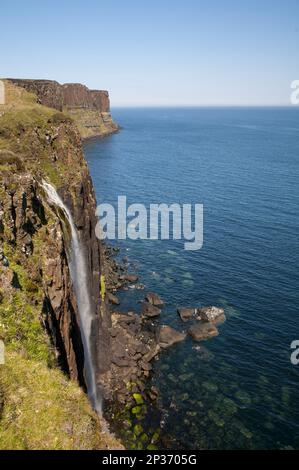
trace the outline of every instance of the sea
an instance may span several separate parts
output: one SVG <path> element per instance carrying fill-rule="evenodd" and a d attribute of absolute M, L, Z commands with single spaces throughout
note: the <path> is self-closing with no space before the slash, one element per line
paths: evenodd
<path fill-rule="evenodd" d="M 118 309 L 140 311 L 140 301 L 148 290 L 158 293 L 166 303 L 158 321 L 183 331 L 189 327 L 179 319 L 176 308 L 214 305 L 225 309 L 226 320 L 219 328 L 219 336 L 197 344 L 191 337 L 160 354 L 153 364 L 152 384 L 158 387 L 157 413 L 150 413 L 141 423 L 143 434 L 137 448 L 146 448 L 152 432 L 160 433 L 164 447 L 176 449 L 284 449 L 299 448 L 299 365 L 291 360 L 294 343 L 299 337 L 299 106 L 286 108 L 116 108 L 112 110 L 113 117 L 122 128 L 120 132 L 104 139 L 91 139 L 83 145 L 94 184 L 98 203 L 108 203 L 117 208 L 118 196 L 126 196 L 128 204 L 139 203 L 148 208 L 150 204 L 203 204 L 203 244 L 200 250 L 185 250 L 184 240 L 112 240 L 110 244 L 120 247 L 120 256 L 129 260 L 131 271 L 137 273 L 146 290 L 131 289 L 117 293 L 122 303 Z M 134 443 L 127 432 L 128 447 L 136 448 Z"/>

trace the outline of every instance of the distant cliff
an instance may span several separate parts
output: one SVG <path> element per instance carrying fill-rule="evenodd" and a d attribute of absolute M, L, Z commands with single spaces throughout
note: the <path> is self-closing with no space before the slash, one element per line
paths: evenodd
<path fill-rule="evenodd" d="M 65 84 L 62 85 L 55 81 L 49 80 L 40 80 L 18 79 L 10 78 L 9 81 L 19 86 L 36 95 L 39 103 L 45 106 L 50 107 L 62 112 L 66 113 L 74 120 L 78 127 L 82 138 L 84 139 L 96 136 L 102 137 L 118 131 L 119 127 L 113 120 L 111 116 L 109 95 L 107 91 L 103 90 L 91 90 L 84 85 L 75 83 Z"/>

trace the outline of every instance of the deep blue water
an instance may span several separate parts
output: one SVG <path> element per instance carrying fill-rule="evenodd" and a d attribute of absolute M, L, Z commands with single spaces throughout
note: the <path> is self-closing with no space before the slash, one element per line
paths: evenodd
<path fill-rule="evenodd" d="M 290 343 L 299 337 L 299 295 L 298 270 L 299 264 L 298 217 L 299 195 L 299 109 L 236 109 L 114 109 L 114 119 L 123 127 L 121 132 L 104 140 L 93 139 L 85 144 L 85 151 L 95 186 L 98 201 L 116 204 L 118 195 L 126 195 L 129 203 L 204 203 L 204 245 L 200 251 L 184 251 L 182 241 L 122 241 L 118 243 L 135 266 L 146 289 L 158 292 L 167 303 L 160 320 L 180 329 L 185 328 L 176 314 L 177 306 L 219 305 L 225 307 L 227 321 L 219 327 L 220 335 L 204 343 L 204 354 L 194 348 L 195 344 L 189 339 L 161 355 L 155 366 L 155 380 L 161 390 L 160 405 L 163 410 L 162 429 L 184 448 L 299 448 L 299 367 L 290 363 Z M 122 308 L 139 308 L 135 301 L 145 296 L 143 291 L 129 291 L 121 294 Z"/>

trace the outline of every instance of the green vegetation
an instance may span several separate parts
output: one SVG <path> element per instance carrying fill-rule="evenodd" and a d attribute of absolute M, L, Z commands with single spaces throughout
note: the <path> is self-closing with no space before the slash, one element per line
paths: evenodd
<path fill-rule="evenodd" d="M 47 368 L 44 363 L 23 358 L 18 354 L 9 352 L 6 356 L 6 366 L 0 366 L 0 406 L 3 406 L 0 424 L 0 449 L 49 449 L 53 450 L 115 448 L 119 447 L 118 443 L 111 437 L 101 434 L 97 416 L 92 412 L 86 396 L 76 384 L 68 380 L 60 371 Z"/>
<path fill-rule="evenodd" d="M 11 166 L 14 166 L 17 171 L 21 171 L 23 167 L 21 159 L 16 155 L 12 152 L 7 150 L 0 150 L 0 167 L 5 167 L 11 170 Z"/>
<path fill-rule="evenodd" d="M 101 274 L 100 279 L 100 293 L 102 301 L 104 301 L 106 293 L 106 288 L 105 275 Z"/>
<path fill-rule="evenodd" d="M 67 109 L 67 107 L 64 111 L 67 115 L 75 121 L 78 128 L 81 136 L 85 139 L 91 137 L 95 135 L 101 135 L 103 136 L 115 131 L 115 125 L 112 120 L 104 122 L 102 115 L 98 110 L 86 109 L 81 108 L 77 109 Z"/>
<path fill-rule="evenodd" d="M 56 186 L 60 186 L 64 183 L 65 175 L 69 177 L 70 181 L 77 182 L 82 175 L 81 171 L 87 166 L 84 160 L 78 153 L 78 144 L 80 137 L 70 117 L 58 112 L 54 109 L 48 108 L 37 103 L 37 97 L 21 88 L 13 85 L 9 81 L 5 81 L 7 103 L 0 106 L 0 164 L 1 172 L 11 171 L 14 164 L 17 172 L 26 170 L 38 178 L 42 176 L 49 179 Z M 70 162 L 70 152 L 73 156 L 78 154 L 78 160 Z"/>
<path fill-rule="evenodd" d="M 134 392 L 133 397 L 137 405 L 142 405 L 144 402 L 142 395 L 139 393 L 135 393 Z"/>

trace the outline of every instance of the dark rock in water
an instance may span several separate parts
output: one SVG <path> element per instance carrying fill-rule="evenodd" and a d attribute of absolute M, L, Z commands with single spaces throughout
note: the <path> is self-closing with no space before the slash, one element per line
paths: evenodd
<path fill-rule="evenodd" d="M 187 321 L 196 314 L 196 309 L 194 308 L 178 308 L 177 311 L 182 321 L 186 322 Z"/>
<path fill-rule="evenodd" d="M 157 307 L 148 302 L 142 302 L 141 312 L 143 318 L 154 318 L 159 316 L 161 312 L 161 310 Z"/>
<path fill-rule="evenodd" d="M 206 322 L 202 322 L 192 326 L 188 331 L 189 334 L 194 340 L 199 341 L 205 340 L 218 335 L 219 334 L 217 329 L 215 325 Z"/>
<path fill-rule="evenodd" d="M 156 294 L 151 292 L 146 294 L 145 299 L 146 301 L 155 306 L 162 306 L 164 305 L 164 301 Z"/>
<path fill-rule="evenodd" d="M 138 276 L 133 274 L 127 274 L 120 276 L 120 280 L 130 283 L 133 283 L 138 281 Z"/>
<path fill-rule="evenodd" d="M 118 298 L 118 297 L 113 294 L 109 292 L 108 295 L 108 299 L 111 304 L 115 305 L 119 305 L 120 303 L 119 299 Z"/>
<path fill-rule="evenodd" d="M 158 343 L 161 348 L 165 349 L 177 343 L 182 341 L 186 338 L 186 334 L 184 333 L 179 332 L 170 326 L 162 325 L 159 332 L 158 339 Z"/>
<path fill-rule="evenodd" d="M 192 349 L 198 353 L 200 357 L 203 361 L 209 361 L 213 359 L 214 355 L 214 354 L 209 351 L 205 346 L 201 345 L 194 345 Z"/>
<path fill-rule="evenodd" d="M 197 313 L 200 319 L 206 322 L 214 323 L 218 323 L 226 321 L 225 320 L 225 318 L 224 309 L 213 306 L 208 306 L 210 307 L 205 307 L 197 309 Z"/>

